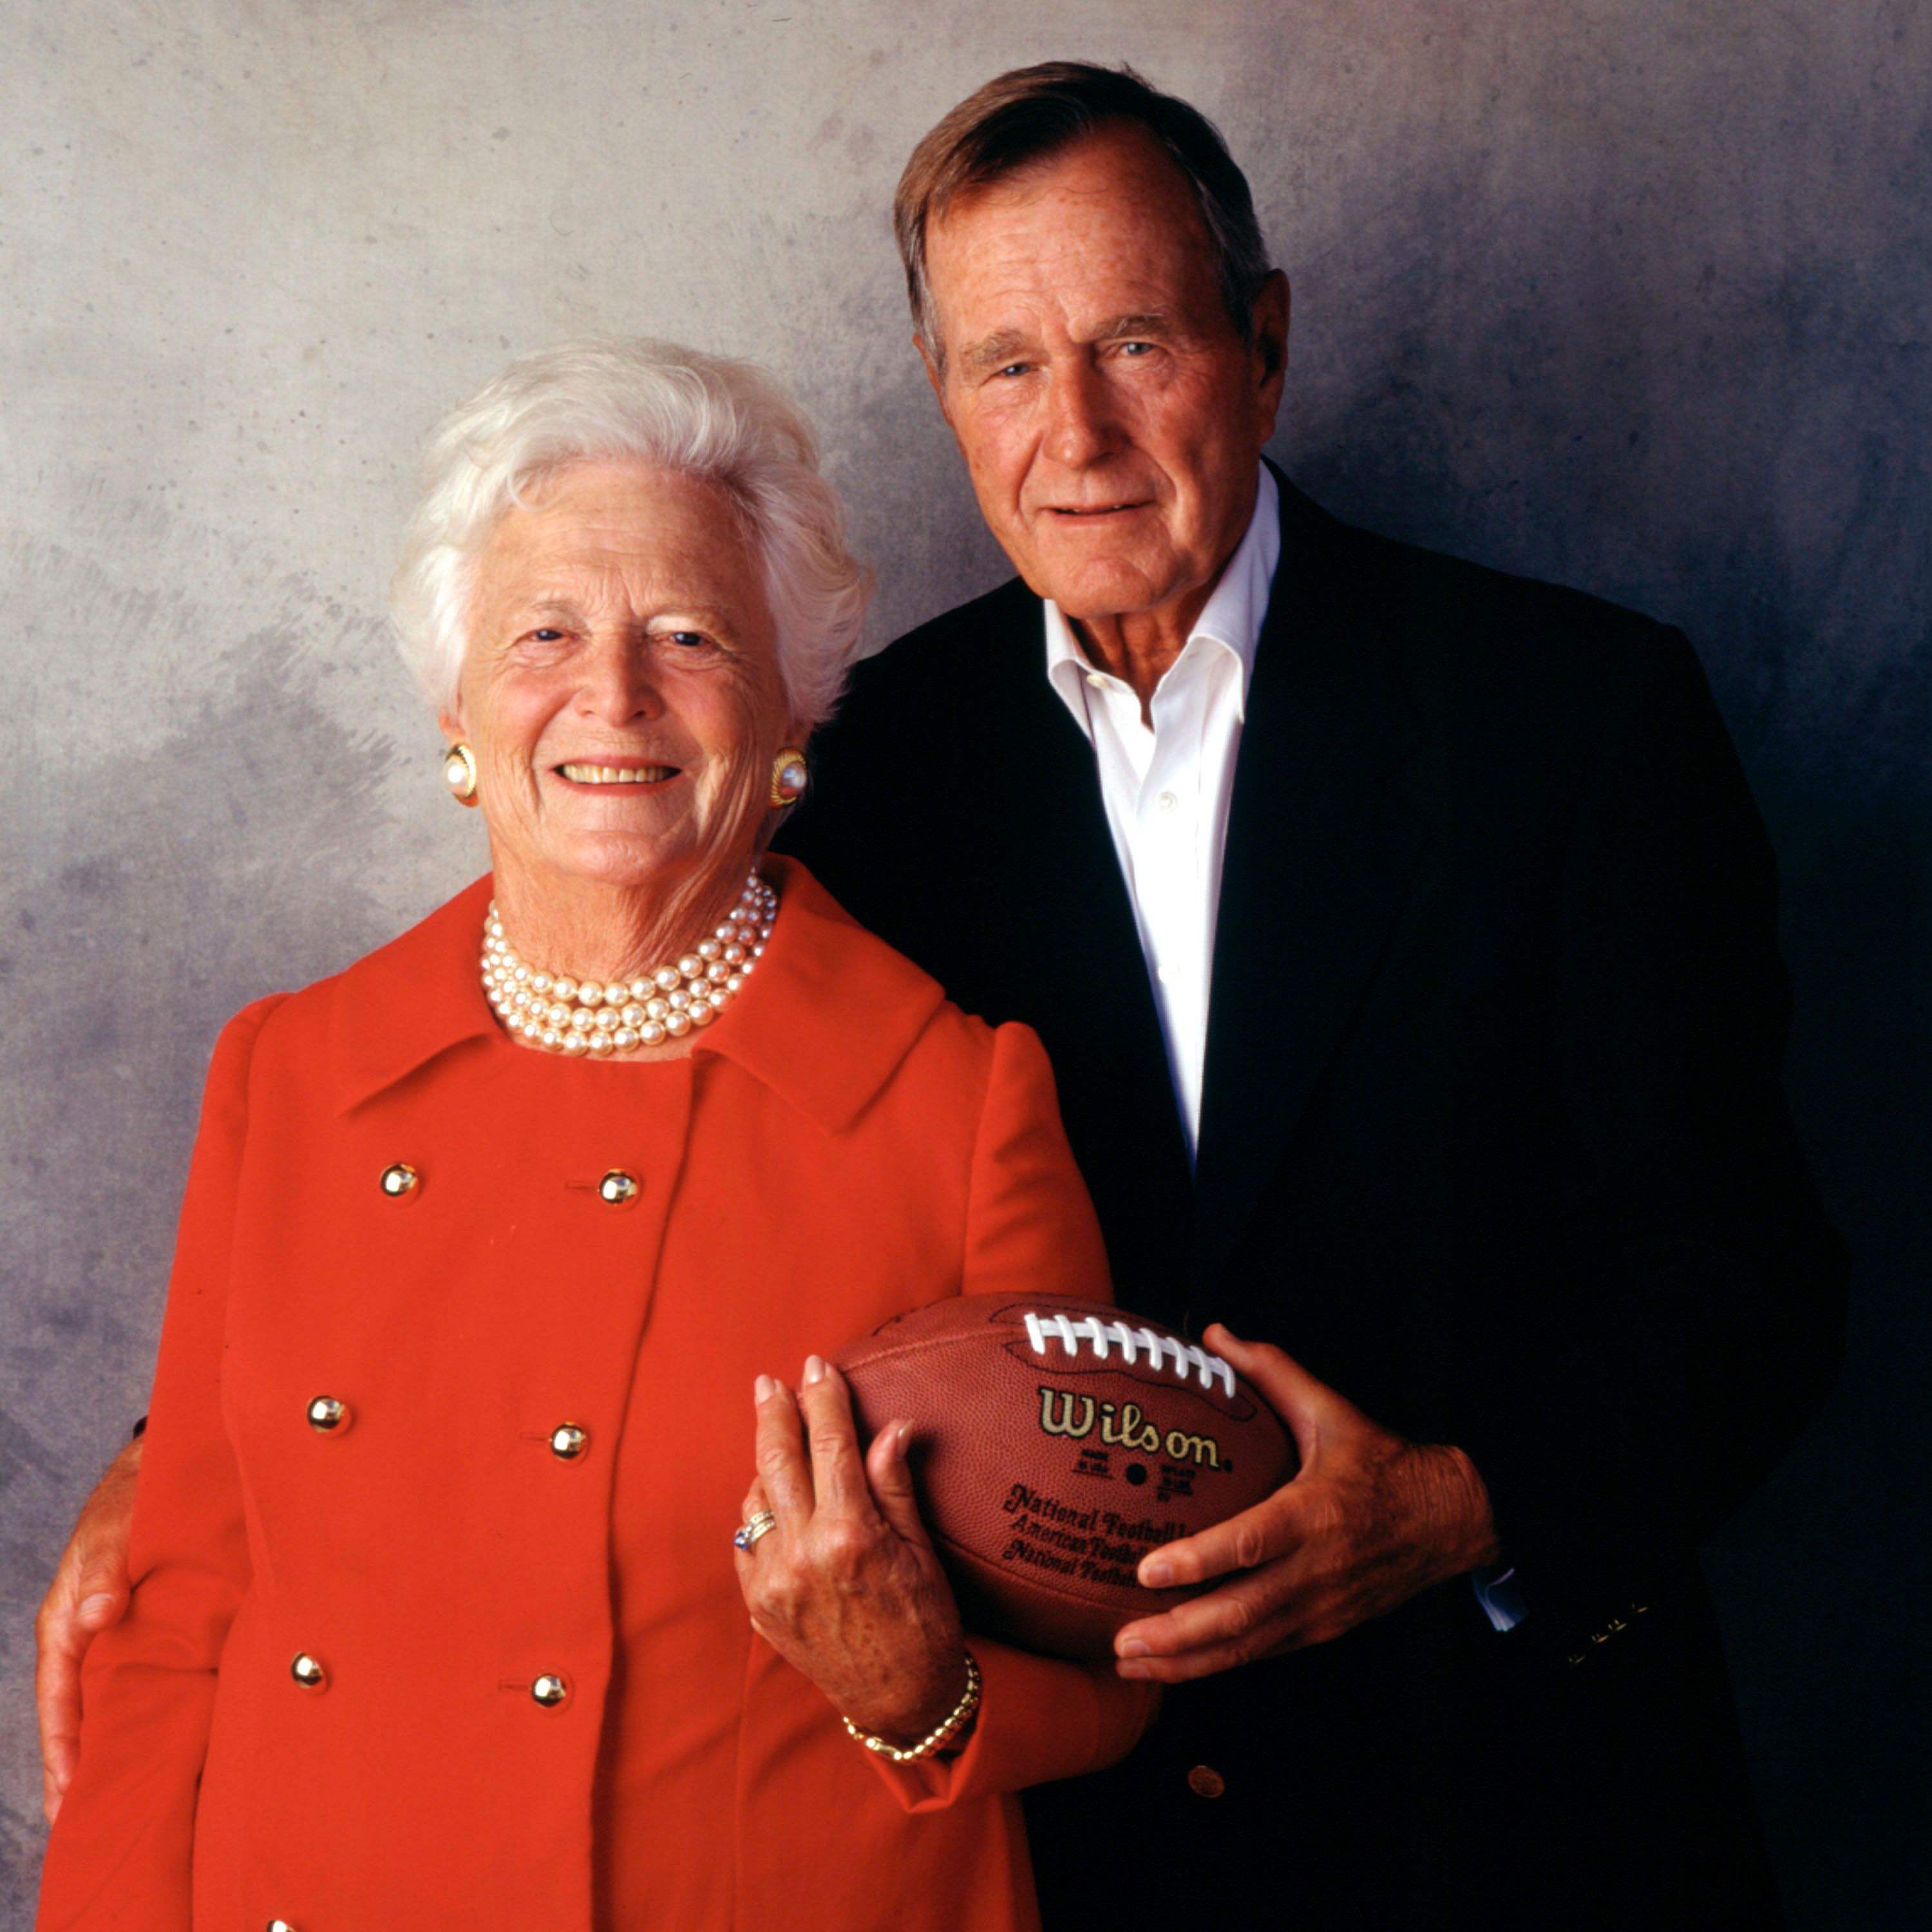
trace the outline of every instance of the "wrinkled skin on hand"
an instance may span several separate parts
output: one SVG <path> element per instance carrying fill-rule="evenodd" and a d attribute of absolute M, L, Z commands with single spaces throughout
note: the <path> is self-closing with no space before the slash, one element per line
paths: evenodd
<path fill-rule="evenodd" d="M 1202 1339 L 1262 1393 L 1294 1436 L 1302 1464 L 1294 1478 L 1261 1503 L 1213 1528 L 1150 1552 L 1139 1565 L 1140 1581 L 1153 1588 L 1228 1578 L 1228 1581 L 1165 1614 L 1128 1624 L 1116 1634 L 1117 1670 L 1121 1676 L 1173 1683 L 1212 1674 L 1286 1651 L 1332 1640 L 1363 1622 L 1387 1613 L 1428 1586 L 1494 1561 L 1498 1551 L 1486 1490 L 1469 1458 L 1453 1446 L 1414 1443 L 1381 1427 L 1274 1346 L 1245 1343 L 1217 1324 Z"/>
<path fill-rule="evenodd" d="M 35 1694 L 41 1748 L 45 1816 L 50 1824 L 57 1814 L 78 1762 L 81 1704 L 81 1662 L 94 1635 L 117 1622 L 125 1612 L 130 1594 L 128 1556 L 136 1483 L 142 1447 L 138 1438 L 127 1445 L 109 1466 L 84 1504 L 37 1616 Z"/>
<path fill-rule="evenodd" d="M 764 1376 L 755 1384 L 757 1478 L 746 1499 L 745 1517 L 770 1508 L 778 1525 L 736 1558 L 740 1586 L 757 1633 L 823 1690 L 835 1708 L 860 1728 L 905 1745 L 934 1729 L 956 1706 L 967 1684 L 964 1639 L 954 1598 L 917 1512 L 905 1455 L 908 1425 L 889 1421 L 862 1456 L 858 1448 L 848 1392 L 837 1368 L 809 1358 L 798 1390 Z"/>

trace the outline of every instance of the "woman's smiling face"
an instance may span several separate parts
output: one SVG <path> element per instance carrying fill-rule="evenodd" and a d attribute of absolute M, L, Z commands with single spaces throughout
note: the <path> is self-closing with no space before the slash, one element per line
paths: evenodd
<path fill-rule="evenodd" d="M 630 460 L 576 463 L 551 474 L 501 518 L 476 561 L 467 642 L 454 708 L 440 715 L 446 735 L 469 742 L 478 764 L 478 794 L 496 870 L 533 893 L 567 881 L 678 892 L 748 866 L 766 810 L 773 758 L 798 736 L 788 713 L 759 556 L 729 500 L 719 488 Z"/>

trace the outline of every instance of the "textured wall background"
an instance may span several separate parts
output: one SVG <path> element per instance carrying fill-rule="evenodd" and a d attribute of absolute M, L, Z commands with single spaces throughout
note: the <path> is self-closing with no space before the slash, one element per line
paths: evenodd
<path fill-rule="evenodd" d="M 1832 1411 L 1712 1555 L 1764 1810 L 1800 1927 L 1923 1924 L 1925 1723 L 1913 1706 L 1925 1580 L 1918 1438 L 1926 1331 L 1925 939 L 1932 810 L 1928 784 L 1932 20 L 1910 0 L 1066 0 L 915 10 L 899 1 L 70 0 L 0 21 L 0 1924 L 27 1924 L 41 1834 L 31 1741 L 30 1614 L 75 1505 L 142 1403 L 200 1079 L 219 1021 L 249 998 L 329 971 L 414 918 L 482 866 L 480 835 L 439 795 L 434 734 L 387 653 L 380 602 L 418 436 L 436 414 L 519 350 L 590 329 L 659 332 L 769 362 L 814 410 L 883 584 L 877 640 L 1002 577 L 912 357 L 884 210 L 910 145 L 952 101 L 999 68 L 1056 53 L 1130 59 L 1216 117 L 1254 181 L 1268 232 L 1297 290 L 1293 379 L 1277 449 L 1306 487 L 1358 520 L 1642 605 L 1697 638 L 1782 849 L 1800 1017 L 1792 1078 L 1820 1175 L 1859 1260 L 1850 1370 Z"/>

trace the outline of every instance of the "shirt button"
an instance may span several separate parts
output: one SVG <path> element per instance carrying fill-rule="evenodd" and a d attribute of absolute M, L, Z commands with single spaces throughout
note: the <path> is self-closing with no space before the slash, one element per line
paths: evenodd
<path fill-rule="evenodd" d="M 419 1185 L 419 1176 L 413 1166 L 404 1162 L 398 1162 L 385 1168 L 380 1178 L 380 1186 L 383 1194 L 392 1200 L 405 1200 L 413 1197 Z"/>
<path fill-rule="evenodd" d="M 640 1184 L 634 1175 L 621 1170 L 611 1170 L 603 1176 L 597 1187 L 600 1198 L 607 1204 L 616 1206 L 626 1205 L 635 1198 L 640 1190 Z"/>
<path fill-rule="evenodd" d="M 316 1396 L 307 1406 L 305 1414 L 308 1424 L 316 1432 L 326 1436 L 340 1433 L 350 1426 L 353 1414 L 349 1405 L 340 1399 L 326 1395 Z"/>
<path fill-rule="evenodd" d="M 1225 1792 L 1226 1780 L 1218 1772 L 1205 1765 L 1196 1765 L 1188 1772 L 1186 1780 L 1190 1789 L 1197 1795 L 1204 1798 L 1217 1798 Z"/>
<path fill-rule="evenodd" d="M 303 1652 L 296 1654 L 291 1662 L 290 1673 L 295 1682 L 305 1690 L 320 1691 L 327 1688 L 328 1677 L 326 1669 L 318 1658 Z"/>
<path fill-rule="evenodd" d="M 568 1699 L 569 1688 L 566 1680 L 560 1675 L 545 1673 L 537 1677 L 530 1685 L 530 1694 L 534 1701 L 544 1709 L 560 1708 Z"/>
<path fill-rule="evenodd" d="M 578 1459 L 587 1448 L 589 1439 L 587 1431 L 576 1425 L 567 1424 L 558 1426 L 551 1432 L 548 1439 L 551 1453 L 560 1460 L 568 1462 Z"/>
<path fill-rule="evenodd" d="M 1163 790 L 1157 795 L 1156 802 L 1160 810 L 1164 812 L 1170 812 L 1176 809 L 1178 802 L 1176 794 L 1171 790 Z"/>

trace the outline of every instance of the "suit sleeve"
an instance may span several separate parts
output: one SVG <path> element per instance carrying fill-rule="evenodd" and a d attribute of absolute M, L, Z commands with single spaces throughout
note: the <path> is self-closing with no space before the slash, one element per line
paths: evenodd
<path fill-rule="evenodd" d="M 1051 1069 L 1036 1036 L 1024 1025 L 1006 1024 L 995 1032 L 992 1066 L 974 1159 L 962 1292 L 970 1294 L 1049 1288 L 1058 1293 L 1112 1300 L 1106 1254 L 1096 1219 L 1060 1126 Z M 1083 1665 L 1034 1655 L 968 1634 L 982 1675 L 982 1705 L 965 1747 L 955 1756 L 896 1767 L 880 1756 L 872 1760 L 908 1811 L 924 1811 L 1102 1768 L 1125 1756 L 1143 1732 L 1158 1702 L 1156 1686 L 1120 1680 L 1108 1664 Z"/>
<path fill-rule="evenodd" d="M 1832 1382 L 1841 1348 L 1845 1266 L 1842 1247 L 1824 1221 L 1780 1088 L 1790 993 L 1776 947 L 1776 879 L 1766 835 L 1694 654 L 1681 636 L 1666 632 L 1642 656 L 1607 716 L 1565 854 L 1558 910 L 1555 1035 L 1566 1145 L 1562 1214 L 1585 1307 L 1517 1382 L 1470 1412 L 1458 1437 L 1489 1484 L 1506 1561 L 1520 1566 L 1528 1603 L 1553 1636 L 1601 1620 L 1642 1597 L 1660 1548 L 1678 1551 L 1720 1522 L 1781 1456 Z"/>
<path fill-rule="evenodd" d="M 212 1058 L 179 1226 L 134 1509 L 130 1555 L 132 1598 L 124 1620 L 95 1638 L 84 1660 L 80 1764 L 49 1840 L 38 1924 L 42 1932 L 140 1926 L 144 1932 L 188 1932 L 194 1811 L 224 1642 L 250 1576 L 240 1479 L 221 1415 L 221 1371 L 232 1233 L 247 1123 L 248 1076 L 255 1040 L 279 997 L 248 1007 L 224 1029 Z"/>

